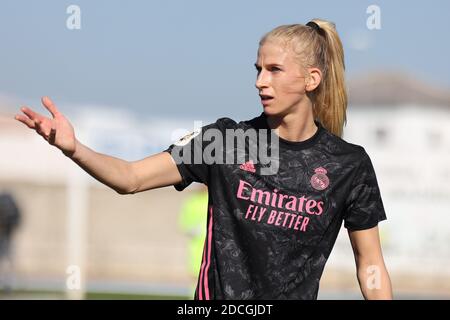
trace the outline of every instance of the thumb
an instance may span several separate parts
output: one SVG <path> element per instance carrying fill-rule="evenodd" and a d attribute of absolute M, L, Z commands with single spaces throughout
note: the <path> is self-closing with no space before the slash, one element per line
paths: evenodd
<path fill-rule="evenodd" d="M 52 115 L 54 119 L 58 111 L 56 107 L 52 101 L 48 96 L 43 96 L 41 100 L 44 106 Z"/>

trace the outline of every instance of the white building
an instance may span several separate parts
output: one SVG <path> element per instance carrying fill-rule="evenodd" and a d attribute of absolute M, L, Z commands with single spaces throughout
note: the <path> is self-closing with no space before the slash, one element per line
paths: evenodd
<path fill-rule="evenodd" d="M 350 92 L 354 92 L 354 100 L 361 105 L 350 105 L 347 115 L 347 125 L 344 131 L 344 139 L 352 143 L 362 145 L 370 156 L 376 172 L 388 220 L 379 223 L 386 262 L 390 270 L 413 274 L 443 277 L 441 284 L 450 282 L 450 184 L 446 184 L 450 178 L 450 96 L 447 91 L 432 90 L 423 85 L 418 85 L 412 80 L 387 75 L 353 82 L 350 87 Z M 347 233 L 343 228 L 329 262 L 344 266 L 354 265 Z M 364 97 L 369 87 L 371 93 L 370 97 Z"/>

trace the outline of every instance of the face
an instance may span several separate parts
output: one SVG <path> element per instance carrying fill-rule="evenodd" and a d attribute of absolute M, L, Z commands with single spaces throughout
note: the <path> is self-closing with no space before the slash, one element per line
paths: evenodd
<path fill-rule="evenodd" d="M 258 76 L 255 84 L 261 99 L 266 115 L 283 115 L 295 111 L 306 96 L 305 91 L 305 74 L 299 64 L 295 59 L 294 53 L 288 48 L 274 42 L 269 41 L 259 47 L 257 61 L 255 64 Z"/>

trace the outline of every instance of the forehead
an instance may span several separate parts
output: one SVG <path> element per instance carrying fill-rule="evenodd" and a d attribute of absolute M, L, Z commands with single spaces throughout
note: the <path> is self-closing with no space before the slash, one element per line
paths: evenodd
<path fill-rule="evenodd" d="M 284 45 L 278 42 L 272 41 L 268 41 L 261 45 L 258 49 L 258 62 L 270 64 L 274 63 L 275 64 L 286 64 L 291 63 L 294 61 L 293 57 L 293 53 L 289 46 Z"/>

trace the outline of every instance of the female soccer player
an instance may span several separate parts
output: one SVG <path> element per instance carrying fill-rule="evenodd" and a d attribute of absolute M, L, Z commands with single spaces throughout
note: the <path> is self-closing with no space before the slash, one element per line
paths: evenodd
<path fill-rule="evenodd" d="M 121 194 L 130 194 L 171 185 L 180 191 L 193 182 L 205 183 L 209 191 L 207 230 L 195 299 L 316 299 L 321 275 L 342 224 L 347 228 L 355 258 L 358 282 L 365 299 L 392 299 L 390 279 L 384 263 L 379 237 L 378 222 L 386 218 L 377 180 L 370 158 L 362 146 L 349 143 L 341 138 L 346 116 L 347 98 L 344 79 L 344 59 L 343 48 L 334 24 L 325 20 L 315 19 L 304 25 L 300 24 L 279 26 L 263 36 L 260 42 L 255 66 L 257 71 L 256 85 L 264 111 L 252 120 L 237 122 L 229 118 L 222 118 L 189 134 L 162 152 L 138 161 L 129 162 L 93 151 L 76 139 L 73 127 L 47 96 L 41 100 L 53 117 L 45 117 L 26 107 L 15 118 L 34 130 L 92 176 Z"/>

